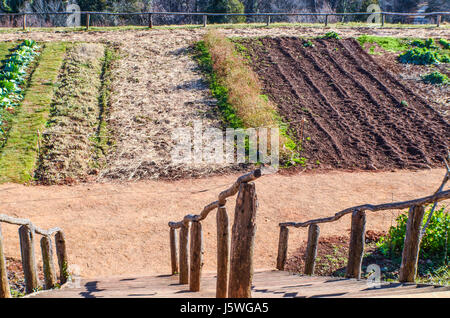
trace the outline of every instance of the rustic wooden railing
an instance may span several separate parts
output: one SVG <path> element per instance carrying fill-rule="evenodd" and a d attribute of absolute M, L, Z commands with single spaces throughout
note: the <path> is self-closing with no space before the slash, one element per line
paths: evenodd
<path fill-rule="evenodd" d="M 302 16 L 312 16 L 323 17 L 323 23 L 328 26 L 330 16 L 344 17 L 345 16 L 368 16 L 372 15 L 380 17 L 381 25 L 383 27 L 387 16 L 420 17 L 435 17 L 436 25 L 438 28 L 441 23 L 442 16 L 449 16 L 450 12 L 409 13 L 387 12 L 365 12 L 343 13 L 326 12 L 320 13 L 296 12 L 249 13 L 219 13 L 197 12 L 158 12 L 154 11 L 150 12 L 104 12 L 82 11 L 78 12 L 72 11 L 66 12 L 31 12 L 9 13 L 0 13 L 0 16 L 18 17 L 22 17 L 22 27 L 25 31 L 27 27 L 27 16 L 35 16 L 44 15 L 48 16 L 53 15 L 71 15 L 75 13 L 85 15 L 86 30 L 89 30 L 91 23 L 91 16 L 99 15 L 108 16 L 148 16 L 148 27 L 153 28 L 153 16 L 161 15 L 164 16 L 201 16 L 202 18 L 203 26 L 206 27 L 208 17 L 215 16 L 244 16 L 248 17 L 252 16 L 257 17 L 265 17 L 267 27 L 271 22 L 271 17 Z"/>
<path fill-rule="evenodd" d="M 320 231 L 318 224 L 336 221 L 345 215 L 352 213 L 351 222 L 351 230 L 348 261 L 346 271 L 346 277 L 361 279 L 361 267 L 364 251 L 365 237 L 366 211 L 373 211 L 396 210 L 409 208 L 409 212 L 399 277 L 399 282 L 414 282 L 417 272 L 417 267 L 420 244 L 422 236 L 424 232 L 422 227 L 425 210 L 423 206 L 434 203 L 431 214 L 439 201 L 450 199 L 450 190 L 443 190 L 450 176 L 450 154 L 445 162 L 447 171 L 441 184 L 437 191 L 432 195 L 413 200 L 375 205 L 368 204 L 352 207 L 341 211 L 330 217 L 311 220 L 299 223 L 293 222 L 279 223 L 280 230 L 277 260 L 277 270 L 284 270 L 287 257 L 289 231 L 289 227 L 309 227 L 307 245 L 305 256 L 305 261 L 304 274 L 309 275 L 313 275 Z"/>
<path fill-rule="evenodd" d="M 257 204 L 255 185 L 252 181 L 262 176 L 261 170 L 257 169 L 238 178 L 232 186 L 219 194 L 218 200 L 206 205 L 199 215 L 186 215 L 181 222 L 169 222 L 170 234 L 170 247 L 172 274 L 179 274 L 179 284 L 189 284 L 189 290 L 195 292 L 200 291 L 201 281 L 201 274 L 203 263 L 203 241 L 201 221 L 205 219 L 212 210 L 217 209 L 216 219 L 217 225 L 217 273 L 216 298 L 237 297 L 251 297 L 251 287 L 253 271 L 253 248 L 255 229 L 255 220 Z M 227 198 L 234 195 L 238 193 L 236 201 L 234 224 L 232 228 L 231 245 L 230 249 L 229 221 L 225 205 Z M 179 243 L 177 243 L 177 229 L 179 229 Z M 189 235 L 190 237 L 190 247 L 188 247 Z"/>
<path fill-rule="evenodd" d="M 22 264 L 25 281 L 25 292 L 28 294 L 36 291 L 39 287 L 39 281 L 35 256 L 34 241 L 36 234 L 42 235 L 40 243 L 42 255 L 44 276 L 44 289 L 51 289 L 55 287 L 57 282 L 56 274 L 53 262 L 52 235 L 56 236 L 55 237 L 56 252 L 59 266 L 59 274 L 60 284 L 64 284 L 69 279 L 68 264 L 65 236 L 63 231 L 59 228 L 52 228 L 47 231 L 35 226 L 27 219 L 14 218 L 6 215 L 0 214 L 0 298 L 10 298 L 11 296 L 7 273 L 6 260 L 3 245 L 3 239 L 1 229 L 1 223 L 6 223 L 15 225 L 19 225 L 19 233 Z"/>

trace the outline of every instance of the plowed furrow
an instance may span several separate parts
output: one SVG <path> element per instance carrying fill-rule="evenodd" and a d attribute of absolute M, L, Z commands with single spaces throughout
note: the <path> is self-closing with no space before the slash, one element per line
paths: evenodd
<path fill-rule="evenodd" d="M 392 156 L 396 162 L 403 166 L 400 162 L 414 152 L 416 165 L 424 164 L 430 164 L 428 158 L 420 148 L 423 148 L 422 141 L 418 143 L 412 144 L 410 139 L 406 134 L 412 129 L 416 129 L 422 123 L 411 123 L 411 110 L 405 110 L 409 113 L 405 117 L 404 111 L 389 91 L 385 89 L 378 89 L 376 85 L 380 82 L 367 72 L 363 71 L 360 64 L 347 52 L 343 54 L 339 54 L 339 62 L 334 58 L 335 54 L 330 51 L 330 47 L 325 43 L 321 43 L 325 49 L 322 53 L 326 55 L 331 60 L 333 64 L 344 76 L 339 79 L 350 79 L 352 84 L 349 88 L 355 100 L 367 99 L 363 106 L 377 121 L 379 129 L 378 134 L 385 137 L 379 137 L 379 145 L 386 154 Z M 399 115 L 407 119 L 402 121 L 395 120 Z M 408 149 L 414 149 L 413 151 L 408 152 Z M 358 72 L 362 74 L 357 77 Z M 380 121 L 384 125 L 379 125 Z"/>
<path fill-rule="evenodd" d="M 278 51 L 273 51 L 268 53 L 270 61 L 276 60 L 279 63 L 269 63 L 273 66 L 269 70 L 272 74 L 276 74 L 284 80 L 271 83 L 271 94 L 277 104 L 281 106 L 280 111 L 281 115 L 286 118 L 290 125 L 291 129 L 296 132 L 296 136 L 300 139 L 301 131 L 301 125 L 300 121 L 304 118 L 315 128 L 314 130 L 318 133 L 318 137 L 311 142 L 314 152 L 308 153 L 309 158 L 316 160 L 321 157 L 326 156 L 331 157 L 330 160 L 333 164 L 338 164 L 339 160 L 342 156 L 341 150 L 339 149 L 335 140 L 327 131 L 327 127 L 324 127 L 324 122 L 309 112 L 303 112 L 304 105 L 310 104 L 307 101 L 309 95 L 304 92 L 299 92 L 293 82 L 289 80 L 284 72 L 282 54 Z M 282 99 L 277 99 L 284 94 L 288 93 L 289 95 Z"/>

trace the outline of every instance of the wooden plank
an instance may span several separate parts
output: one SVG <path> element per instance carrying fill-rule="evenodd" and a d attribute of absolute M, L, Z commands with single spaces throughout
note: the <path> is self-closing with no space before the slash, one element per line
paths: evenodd
<path fill-rule="evenodd" d="M 361 277 L 361 266 L 363 257 L 365 241 L 365 233 L 366 215 L 364 211 L 354 211 L 352 214 L 351 232 L 350 241 L 348 262 L 346 270 L 346 277 L 360 279 Z"/>
<path fill-rule="evenodd" d="M 282 226 L 280 228 L 279 243 L 278 250 L 277 263 L 277 267 L 275 267 L 279 270 L 284 270 L 285 265 L 287 257 L 288 243 L 289 231 L 288 227 Z"/>
<path fill-rule="evenodd" d="M 402 261 L 399 274 L 399 282 L 414 282 L 417 272 L 417 266 L 420 246 L 421 240 L 420 234 L 422 225 L 423 218 L 425 211 L 423 206 L 412 206 L 409 211 L 408 219 L 406 227 L 406 233 L 404 242 L 404 246 L 402 254 Z"/>
<path fill-rule="evenodd" d="M 38 287 L 38 282 L 37 269 L 34 250 L 34 232 L 30 230 L 28 226 L 24 225 L 19 227 L 20 246 L 21 250 L 22 265 L 24 273 L 25 283 L 25 289 L 27 294 L 35 291 Z"/>
<path fill-rule="evenodd" d="M 189 222 L 185 222 L 180 229 L 179 248 L 179 267 L 180 265 L 179 282 L 181 284 L 188 284 L 189 280 L 189 255 L 188 251 L 189 231 Z"/>
<path fill-rule="evenodd" d="M 314 273 L 315 262 L 317 253 L 318 242 L 319 238 L 320 230 L 319 226 L 316 224 L 312 224 L 309 226 L 308 233 L 308 239 L 306 253 L 304 273 L 306 275 L 313 275 Z"/>
<path fill-rule="evenodd" d="M 171 261 L 172 275 L 178 274 L 178 254 L 177 233 L 175 228 L 170 228 L 170 243 Z"/>
<path fill-rule="evenodd" d="M 68 265 L 68 259 L 66 247 L 66 243 L 65 236 L 64 232 L 60 230 L 55 235 L 56 252 L 59 266 L 59 273 L 60 283 L 62 284 L 66 283 L 70 276 Z"/>
<path fill-rule="evenodd" d="M 51 289 L 55 287 L 56 283 L 56 275 L 54 266 L 53 261 L 53 252 L 51 238 L 48 236 L 43 236 L 40 241 L 43 263 L 44 278 L 45 282 L 44 287 L 46 289 Z"/>
<path fill-rule="evenodd" d="M 256 215 L 258 203 L 256 193 L 255 184 L 253 183 L 244 183 L 240 185 L 239 192 L 236 200 L 236 204 L 233 229 L 232 228 L 230 273 L 229 284 L 228 297 L 233 298 L 251 298 L 251 289 L 253 277 L 253 264 L 254 242 L 256 227 Z"/>
<path fill-rule="evenodd" d="M 4 253 L 3 242 L 2 230 L 1 229 L 1 223 L 0 226 L 0 298 L 11 298 L 10 290 L 7 273 L 6 258 Z"/>
<path fill-rule="evenodd" d="M 195 292 L 200 291 L 201 278 L 201 274 L 203 263 L 203 242 L 202 227 L 201 223 L 197 221 L 198 222 L 192 222 L 191 230 L 190 259 L 190 270 L 189 285 L 190 291 Z"/>
<path fill-rule="evenodd" d="M 230 243 L 229 228 L 229 222 L 227 212 L 225 206 L 219 206 L 216 217 L 217 223 L 217 271 L 216 294 L 216 298 L 227 298 L 228 282 L 229 258 L 229 247 Z"/>

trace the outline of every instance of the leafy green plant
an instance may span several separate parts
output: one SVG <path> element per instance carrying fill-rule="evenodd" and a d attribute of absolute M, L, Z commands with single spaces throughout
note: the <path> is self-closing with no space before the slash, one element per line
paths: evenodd
<path fill-rule="evenodd" d="M 303 44 L 303 47 L 307 48 L 308 47 L 314 47 L 314 45 L 309 39 L 307 42 L 306 40 Z"/>
<path fill-rule="evenodd" d="M 448 256 L 450 251 L 448 241 L 448 233 L 450 229 L 450 216 L 446 211 L 446 207 L 442 207 L 441 209 L 434 211 L 433 215 L 421 241 L 420 252 L 420 258 L 425 259 L 438 259 L 448 262 Z M 393 257 L 400 257 L 402 253 L 408 218 L 408 211 L 399 215 L 396 220 L 397 224 L 389 229 L 388 234 L 380 239 L 377 244 L 383 254 Z M 425 213 L 423 220 L 423 224 L 425 224 L 431 209 L 430 207 Z"/>
<path fill-rule="evenodd" d="M 446 63 L 450 62 L 450 58 L 448 55 L 437 50 L 433 50 L 425 47 L 421 48 L 419 47 L 415 47 L 406 51 L 399 56 L 399 60 L 401 63 L 408 64 L 424 65 L 433 64 Z"/>
<path fill-rule="evenodd" d="M 449 50 L 450 48 L 450 42 L 445 39 L 440 39 L 439 42 L 443 47 L 445 49 Z"/>
<path fill-rule="evenodd" d="M 338 33 L 334 31 L 329 31 L 331 32 L 328 32 L 320 38 L 325 39 L 341 39 L 341 38 Z"/>
<path fill-rule="evenodd" d="M 34 40 L 24 40 L 3 63 L 3 65 L 0 70 L 0 146 L 6 141 L 6 137 L 9 119 L 19 105 L 24 96 L 24 89 L 23 84 L 25 83 L 27 75 L 27 69 L 29 65 L 39 53 L 38 51 L 39 47 Z"/>
<path fill-rule="evenodd" d="M 449 83 L 449 79 L 448 76 L 437 71 L 434 71 L 434 72 L 421 76 L 423 81 L 424 82 L 430 84 L 438 85 L 447 84 Z"/>
<path fill-rule="evenodd" d="M 438 49 L 440 48 L 436 46 L 435 43 L 434 39 L 430 38 L 424 41 L 422 40 L 412 40 L 414 41 L 410 42 L 410 46 L 415 47 L 433 49 Z"/>

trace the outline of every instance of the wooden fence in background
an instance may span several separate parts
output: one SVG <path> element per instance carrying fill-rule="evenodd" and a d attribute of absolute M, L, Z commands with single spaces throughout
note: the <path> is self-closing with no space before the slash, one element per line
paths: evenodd
<path fill-rule="evenodd" d="M 34 226 L 29 220 L 10 217 L 6 215 L 0 214 L 0 298 L 10 298 L 11 296 L 7 273 L 6 260 L 3 245 L 4 244 L 1 229 L 1 223 L 6 223 L 20 226 L 18 231 L 19 233 L 22 264 L 25 281 L 25 292 L 28 294 L 36 291 L 39 287 L 39 280 L 37 272 L 37 265 L 35 257 L 34 242 L 36 234 L 42 235 L 40 243 L 42 255 L 44 276 L 44 289 L 51 289 L 55 287 L 57 283 L 56 274 L 53 261 L 52 234 L 55 238 L 56 251 L 59 267 L 59 276 L 60 284 L 64 284 L 69 279 L 68 264 L 65 236 L 63 231 L 59 228 L 53 228 L 47 231 Z"/>
<path fill-rule="evenodd" d="M 323 24 L 328 27 L 329 17 L 334 16 L 338 17 L 353 16 L 368 16 L 373 15 L 380 16 L 381 26 L 384 26 L 386 17 L 388 16 L 413 17 L 435 17 L 436 25 L 438 27 L 440 26 L 442 16 L 449 16 L 450 12 L 411 13 L 383 12 L 367 12 L 345 13 L 335 13 L 331 12 L 325 13 L 308 13 L 304 12 L 283 13 L 221 13 L 184 12 L 105 12 L 83 11 L 75 13 L 78 13 L 85 16 L 85 24 L 86 30 L 90 29 L 92 16 L 144 16 L 148 17 L 148 27 L 153 28 L 153 16 L 161 15 L 164 16 L 202 16 L 203 26 L 206 27 L 208 18 L 214 16 L 235 16 L 258 17 L 265 17 L 267 27 L 271 22 L 271 17 L 307 16 L 323 17 Z M 20 12 L 22 13 L 0 13 L 0 16 L 15 17 L 22 17 L 22 25 L 23 31 L 27 29 L 27 16 L 49 15 L 71 15 L 75 12 Z"/>

